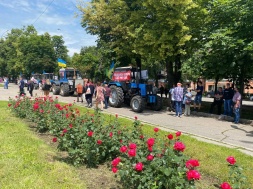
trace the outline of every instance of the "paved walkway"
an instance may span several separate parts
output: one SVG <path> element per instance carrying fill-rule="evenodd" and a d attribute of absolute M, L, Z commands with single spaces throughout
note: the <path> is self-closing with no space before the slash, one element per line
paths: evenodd
<path fill-rule="evenodd" d="M 154 112 L 156 111 L 146 110 L 141 113 L 136 113 L 132 111 L 129 107 L 115 108 L 111 107 L 104 111 L 105 113 L 118 114 L 119 116 L 126 117 L 132 119 L 136 116 L 143 122 L 149 123 L 158 127 L 164 130 L 171 131 L 180 131 L 191 136 L 195 137 L 200 140 L 221 145 L 224 145 L 228 147 L 235 148 L 249 155 L 253 156 L 253 126 L 246 124 L 242 124 L 236 125 L 231 122 L 226 121 L 222 121 L 212 117 L 204 117 L 201 113 L 197 113 L 189 117 L 181 116 L 183 118 L 173 117 L 173 113 L 163 110 L 165 111 Z M 0 88 L 0 100 L 8 100 L 9 97 L 16 97 L 18 90 L 18 86 L 11 83 L 8 90 Z M 58 96 L 59 100 L 63 102 L 72 102 L 77 99 L 74 97 L 64 97 Z M 83 106 L 87 104 L 77 103 Z M 34 93 L 39 92 L 35 90 Z"/>

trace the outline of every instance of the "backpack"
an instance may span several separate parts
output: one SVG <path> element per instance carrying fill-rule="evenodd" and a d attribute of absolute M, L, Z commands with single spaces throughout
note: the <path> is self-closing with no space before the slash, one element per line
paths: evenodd
<path fill-rule="evenodd" d="M 83 93 L 83 86 L 81 85 L 77 85 L 77 93 L 79 94 Z"/>

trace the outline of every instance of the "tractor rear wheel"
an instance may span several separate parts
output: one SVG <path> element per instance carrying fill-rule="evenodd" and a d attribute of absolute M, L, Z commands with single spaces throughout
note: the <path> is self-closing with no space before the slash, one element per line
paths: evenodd
<path fill-rule="evenodd" d="M 162 109 L 163 105 L 163 102 L 161 97 L 157 95 L 156 96 L 156 102 L 155 103 L 151 105 L 152 110 L 158 111 Z"/>
<path fill-rule="evenodd" d="M 68 96 L 69 94 L 69 86 L 66 84 L 62 84 L 60 88 L 60 95 L 63 96 Z"/>
<path fill-rule="evenodd" d="M 141 112 L 145 109 L 145 103 L 141 96 L 137 96 L 139 95 L 135 96 L 131 99 L 130 105 L 133 111 L 136 112 L 140 113 Z"/>
<path fill-rule="evenodd" d="M 121 107 L 121 106 L 124 101 L 124 95 L 123 91 L 121 87 L 118 87 L 114 85 L 112 85 L 111 87 L 110 85 L 111 93 L 111 97 L 109 98 L 109 102 L 110 106 L 115 107 Z"/>
<path fill-rule="evenodd" d="M 52 89 L 53 95 L 59 95 L 60 91 L 60 86 L 56 86 L 54 83 L 52 86 Z"/>

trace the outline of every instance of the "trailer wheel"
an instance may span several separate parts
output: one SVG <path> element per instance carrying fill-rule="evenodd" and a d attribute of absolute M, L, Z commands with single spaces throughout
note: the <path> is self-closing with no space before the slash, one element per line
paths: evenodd
<path fill-rule="evenodd" d="M 143 111 L 145 107 L 145 103 L 141 96 L 134 96 L 131 100 L 130 105 L 131 107 L 134 112 L 139 112 L 139 113 Z"/>
<path fill-rule="evenodd" d="M 109 98 L 109 102 L 110 106 L 115 107 L 121 107 L 123 102 L 124 102 L 124 95 L 123 91 L 121 87 L 118 87 L 114 85 L 112 85 L 111 87 L 110 85 L 111 93 L 111 97 Z"/>
<path fill-rule="evenodd" d="M 163 102 L 161 97 L 157 95 L 156 96 L 156 102 L 155 103 L 151 105 L 152 110 L 158 111 L 162 109 L 163 105 Z"/>
<path fill-rule="evenodd" d="M 63 96 L 68 96 L 69 94 L 69 86 L 66 84 L 62 84 L 60 88 L 60 95 Z"/>
<path fill-rule="evenodd" d="M 52 86 L 52 89 L 53 95 L 59 95 L 60 91 L 60 86 L 56 86 L 54 83 Z"/>

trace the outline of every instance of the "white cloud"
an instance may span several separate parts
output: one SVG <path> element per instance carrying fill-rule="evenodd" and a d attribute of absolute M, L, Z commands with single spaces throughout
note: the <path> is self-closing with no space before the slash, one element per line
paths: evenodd
<path fill-rule="evenodd" d="M 81 48 L 85 46 L 92 46 L 96 45 L 96 36 L 92 36 L 86 33 L 86 31 L 81 26 L 80 21 L 80 17 L 75 18 L 75 13 L 77 13 L 76 5 L 78 1 L 74 0 L 12 0 L 0 0 L 0 25 L 4 27 L 0 27 L 0 37 L 3 36 L 4 37 L 11 29 L 18 28 L 20 29 L 24 26 L 34 24 L 35 29 L 37 30 L 39 34 L 43 34 L 47 31 L 51 36 L 56 35 L 60 35 L 62 36 L 69 51 L 68 55 L 72 56 L 75 52 L 79 53 Z M 89 2 L 89 0 L 81 0 L 84 2 Z"/>

